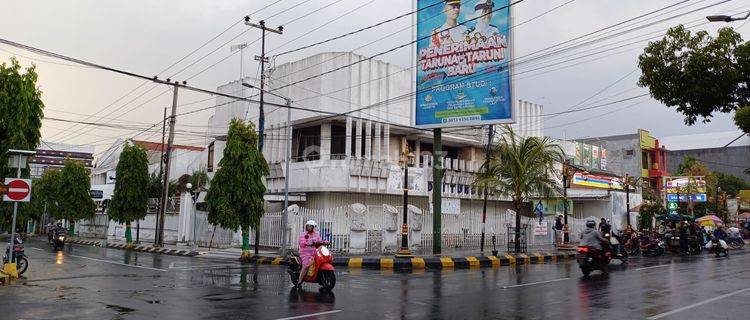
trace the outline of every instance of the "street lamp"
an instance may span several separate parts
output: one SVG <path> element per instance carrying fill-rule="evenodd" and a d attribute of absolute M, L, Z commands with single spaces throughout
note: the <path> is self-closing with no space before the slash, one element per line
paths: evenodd
<path fill-rule="evenodd" d="M 193 235 L 192 251 L 198 251 L 196 226 L 197 224 L 197 210 L 196 205 L 197 199 L 200 193 L 200 190 L 193 190 L 193 186 L 192 183 L 187 183 L 186 186 L 187 191 L 190 192 L 193 208 Z"/>
<path fill-rule="evenodd" d="M 713 22 L 729 22 L 748 19 L 749 16 L 750 18 L 750 11 L 743 17 L 733 17 L 730 15 L 715 15 L 707 16 L 708 21 Z"/>
<path fill-rule="evenodd" d="M 398 258 L 412 258 L 413 256 L 409 249 L 408 244 L 408 169 L 409 165 L 413 163 L 415 156 L 413 153 L 411 153 L 407 145 L 403 154 L 402 155 L 402 162 L 404 166 L 403 201 L 403 217 L 402 234 L 401 247 L 395 256 Z"/>

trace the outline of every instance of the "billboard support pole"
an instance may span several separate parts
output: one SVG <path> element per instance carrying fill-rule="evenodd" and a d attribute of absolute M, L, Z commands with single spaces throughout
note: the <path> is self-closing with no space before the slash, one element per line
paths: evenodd
<path fill-rule="evenodd" d="M 433 131 L 434 142 L 433 140 L 433 200 L 433 254 L 437 255 L 441 254 L 441 220 L 442 210 L 441 206 L 442 202 L 442 183 L 443 177 L 442 154 L 442 148 L 441 144 L 442 132 L 441 128 L 435 128 Z"/>

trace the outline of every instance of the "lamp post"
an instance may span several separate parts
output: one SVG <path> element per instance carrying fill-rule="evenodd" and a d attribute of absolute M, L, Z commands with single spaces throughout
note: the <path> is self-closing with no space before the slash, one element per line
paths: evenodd
<path fill-rule="evenodd" d="M 740 20 L 744 20 L 748 19 L 749 16 L 750 18 L 750 11 L 743 17 L 733 17 L 729 15 L 714 15 L 708 16 L 706 17 L 708 21 L 713 22 L 731 22 Z"/>
<path fill-rule="evenodd" d="M 396 254 L 396 258 L 412 258 L 413 256 L 409 249 L 408 244 L 408 166 L 412 163 L 414 158 L 414 154 L 410 152 L 407 145 L 403 154 L 402 155 L 402 160 L 404 167 L 403 200 L 403 217 L 402 234 L 401 247 Z"/>
<path fill-rule="evenodd" d="M 193 213 L 193 226 L 192 231 L 193 229 L 192 235 L 193 239 L 192 246 L 192 251 L 198 251 L 197 238 L 197 232 L 196 228 L 197 224 L 197 212 L 196 203 L 198 196 L 201 192 L 198 190 L 193 190 L 193 186 L 192 183 L 187 183 L 186 186 L 187 191 L 190 192 L 191 196 Z"/>

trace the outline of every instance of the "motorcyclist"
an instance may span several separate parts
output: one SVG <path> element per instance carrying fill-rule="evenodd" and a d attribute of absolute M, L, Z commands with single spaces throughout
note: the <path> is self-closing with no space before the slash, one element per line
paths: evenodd
<path fill-rule="evenodd" d="M 313 220 L 308 220 L 305 225 L 305 229 L 299 237 L 299 253 L 302 264 L 302 267 L 298 281 L 295 285 L 301 284 L 309 268 L 312 264 L 315 251 L 315 244 L 323 241 L 320 234 L 316 232 L 317 223 Z"/>
<path fill-rule="evenodd" d="M 60 234 L 65 234 L 67 231 L 67 229 L 63 227 L 61 222 L 58 222 L 54 230 L 54 235 L 56 236 Z"/>
<path fill-rule="evenodd" d="M 606 245 L 609 249 L 609 240 L 604 238 L 595 228 L 597 223 L 593 220 L 587 220 L 586 223 L 586 229 L 582 232 L 580 245 L 588 247 L 595 249 L 598 253 L 603 254 L 604 249 L 603 245 Z M 597 261 L 600 265 L 601 269 L 606 272 L 605 266 L 601 265 L 601 261 Z"/>
<path fill-rule="evenodd" d="M 719 243 L 725 250 L 729 248 L 726 242 L 727 237 L 727 233 L 726 232 L 721 224 L 717 224 L 717 228 L 713 233 L 713 237 L 714 239 L 718 239 Z M 706 245 L 706 249 L 711 249 L 713 246 L 713 241 L 709 241 Z"/>
<path fill-rule="evenodd" d="M 727 230 L 728 240 L 733 241 L 739 242 L 743 242 L 743 240 L 742 240 L 739 228 L 735 227 L 729 227 Z"/>

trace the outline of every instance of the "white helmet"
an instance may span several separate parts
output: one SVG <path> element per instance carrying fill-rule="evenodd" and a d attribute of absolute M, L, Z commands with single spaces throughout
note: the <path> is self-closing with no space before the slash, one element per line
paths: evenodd
<path fill-rule="evenodd" d="M 308 220 L 305 225 L 306 226 L 311 225 L 309 226 L 317 227 L 317 224 L 315 220 Z"/>

